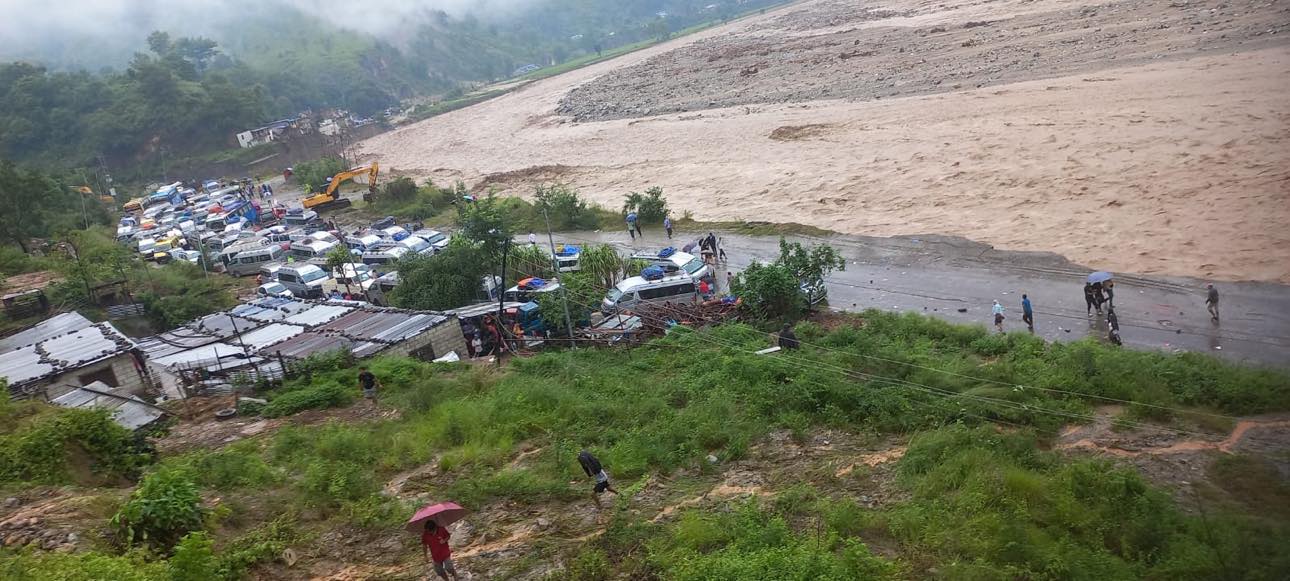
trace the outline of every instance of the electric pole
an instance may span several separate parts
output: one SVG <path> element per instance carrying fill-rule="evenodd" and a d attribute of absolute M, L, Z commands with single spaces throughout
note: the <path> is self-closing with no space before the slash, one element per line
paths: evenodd
<path fill-rule="evenodd" d="M 547 228 L 548 237 L 552 258 L 552 263 L 553 271 L 561 285 L 560 289 L 566 326 L 571 346 L 575 348 L 574 335 L 568 304 L 567 295 L 567 290 L 561 275 L 548 214 L 547 208 L 544 203 L 542 206 L 544 218 Z"/>

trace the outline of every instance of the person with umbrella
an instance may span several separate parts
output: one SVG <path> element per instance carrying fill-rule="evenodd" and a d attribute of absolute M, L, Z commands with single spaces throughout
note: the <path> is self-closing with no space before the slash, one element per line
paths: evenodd
<path fill-rule="evenodd" d="M 1103 271 L 1099 271 L 1090 274 L 1086 280 L 1085 295 L 1090 307 L 1090 315 L 1091 313 L 1091 308 L 1096 308 L 1099 315 L 1102 313 L 1102 304 L 1106 299 L 1103 293 L 1104 289 L 1104 283 L 1111 281 L 1112 277 L 1111 273 Z"/>
<path fill-rule="evenodd" d="M 448 525 L 464 517 L 466 513 L 465 509 L 452 502 L 445 502 L 424 507 L 415 513 L 405 526 L 410 531 L 420 531 L 424 554 L 427 561 L 431 563 L 436 574 L 445 581 L 449 581 L 449 574 L 453 581 L 459 579 L 451 558 L 449 542 L 451 535 L 447 529 Z"/>

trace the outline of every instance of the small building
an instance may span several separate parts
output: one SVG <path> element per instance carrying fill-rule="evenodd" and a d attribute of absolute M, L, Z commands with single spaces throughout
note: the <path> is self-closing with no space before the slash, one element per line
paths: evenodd
<path fill-rule="evenodd" d="M 248 379 L 281 377 L 283 363 L 305 359 L 312 355 L 343 349 L 360 358 L 384 354 L 405 355 L 429 361 L 453 352 L 465 353 L 465 345 L 455 316 L 442 313 L 383 308 L 355 302 L 312 301 L 293 298 L 273 297 L 253 300 L 221 313 L 216 313 L 191 322 L 178 329 L 142 340 L 139 346 L 146 356 L 148 368 L 168 398 L 182 396 L 181 387 L 201 381 L 226 383 L 238 375 Z"/>
<path fill-rule="evenodd" d="M 58 315 L 0 341 L 0 376 L 7 380 L 11 398 L 54 399 L 76 388 L 99 382 L 132 394 L 142 394 L 151 383 L 137 345 L 109 323 L 94 323 L 74 312 Z"/>

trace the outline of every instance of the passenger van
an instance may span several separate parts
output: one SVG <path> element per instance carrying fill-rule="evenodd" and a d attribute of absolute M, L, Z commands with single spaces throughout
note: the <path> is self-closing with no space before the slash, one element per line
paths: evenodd
<path fill-rule="evenodd" d="M 390 294 L 399 283 L 398 272 L 390 272 L 379 277 L 374 282 L 367 290 L 368 296 L 373 304 L 380 306 L 390 306 Z"/>
<path fill-rule="evenodd" d="M 511 287 L 505 291 L 503 295 L 505 301 L 525 303 L 534 300 L 538 294 L 543 293 L 554 292 L 560 288 L 560 283 L 555 281 L 542 281 L 542 286 L 534 286 L 531 284 L 522 284 Z M 530 279 L 526 279 L 523 283 L 527 282 Z M 487 277 L 484 282 L 487 283 Z"/>
<path fill-rule="evenodd" d="M 262 266 L 266 263 L 277 262 L 285 259 L 287 252 L 275 243 L 269 245 L 239 252 L 234 259 L 228 263 L 227 272 L 234 276 L 244 276 L 259 273 Z"/>
<path fill-rule="evenodd" d="M 243 253 L 253 251 L 260 250 L 266 247 L 267 242 L 262 239 L 249 240 L 244 240 L 234 239 L 236 243 L 229 245 L 225 245 L 217 256 L 219 262 L 230 268 L 237 262 L 237 258 Z"/>
<path fill-rule="evenodd" d="M 413 232 L 411 236 L 421 238 L 430 244 L 436 253 L 440 252 L 446 248 L 450 241 L 447 235 L 432 229 L 420 229 Z"/>
<path fill-rule="evenodd" d="M 712 281 L 712 270 L 705 264 L 701 258 L 685 252 L 676 251 L 670 247 L 657 252 L 644 252 L 633 254 L 630 258 L 638 260 L 644 260 L 658 266 L 663 267 L 666 272 L 683 272 L 695 280 L 704 279 Z"/>
<path fill-rule="evenodd" d="M 281 268 L 277 271 L 277 281 L 290 290 L 295 297 L 308 298 L 321 298 L 323 294 L 323 286 L 328 278 L 327 273 L 321 268 L 315 265 L 289 265 Z"/>
<path fill-rule="evenodd" d="M 306 210 L 298 212 L 293 212 L 294 209 L 288 211 L 282 221 L 282 223 L 290 227 L 303 227 L 320 219 L 318 213 L 312 210 Z"/>
<path fill-rule="evenodd" d="M 337 246 L 337 244 L 310 238 L 292 243 L 290 247 L 290 253 L 292 257 L 302 260 L 307 260 L 315 258 L 325 258 L 330 251 Z"/>
<path fill-rule="evenodd" d="M 429 242 L 420 238 L 414 236 L 410 236 L 398 242 L 397 244 L 404 247 L 417 254 L 434 254 L 435 250 Z"/>
<path fill-rule="evenodd" d="M 407 247 L 401 246 L 387 246 L 376 250 L 363 253 L 362 258 L 363 263 L 371 265 L 385 265 L 394 263 L 412 252 Z"/>
<path fill-rule="evenodd" d="M 352 236 L 346 238 L 346 243 L 351 251 L 356 251 L 360 254 L 372 249 L 383 241 L 381 237 L 372 234 L 361 236 Z"/>
<path fill-rule="evenodd" d="M 607 314 L 615 313 L 621 310 L 629 310 L 644 304 L 651 304 L 668 302 L 681 303 L 690 303 L 698 301 L 699 297 L 694 279 L 683 273 L 654 280 L 650 280 L 637 276 L 625 279 L 608 292 L 602 304 L 602 313 Z"/>

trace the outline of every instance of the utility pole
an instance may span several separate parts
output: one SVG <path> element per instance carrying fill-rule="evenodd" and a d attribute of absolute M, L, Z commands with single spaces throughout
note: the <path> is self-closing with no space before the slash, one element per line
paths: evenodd
<path fill-rule="evenodd" d="M 544 203 L 542 206 L 544 218 L 547 228 L 548 238 L 551 250 L 553 271 L 558 279 L 562 283 L 560 289 L 566 326 L 571 346 L 576 349 L 576 342 L 573 341 L 574 335 L 569 309 L 567 297 L 567 289 L 561 276 L 559 268 L 559 262 L 557 257 L 552 234 L 547 207 Z"/>
<path fill-rule="evenodd" d="M 495 347 L 496 359 L 498 365 L 500 365 L 502 359 L 501 354 L 505 344 L 503 316 L 504 314 L 505 292 L 504 286 L 506 279 L 506 266 L 511 242 L 509 237 L 503 242 L 503 250 L 501 268 L 501 283 L 502 289 L 499 293 L 498 302 L 498 312 L 495 324 L 496 332 L 495 338 L 502 343 Z"/>

